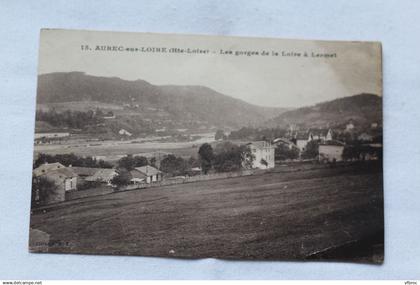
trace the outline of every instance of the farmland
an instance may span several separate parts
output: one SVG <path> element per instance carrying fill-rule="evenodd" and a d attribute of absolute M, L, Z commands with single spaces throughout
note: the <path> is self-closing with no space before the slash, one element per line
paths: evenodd
<path fill-rule="evenodd" d="M 383 258 L 383 199 L 381 166 L 372 161 L 355 165 L 341 165 L 333 167 L 282 166 L 258 175 L 129 191 L 65 202 L 50 207 L 44 211 L 35 211 L 31 217 L 31 229 L 44 233 L 41 238 L 33 236 L 32 242 L 48 244 L 48 251 L 93 254 L 115 254 L 180 257 L 187 258 L 212 257 L 232 259 L 308 259 L 337 258 L 380 263 Z"/>
<path fill-rule="evenodd" d="M 185 157 L 196 156 L 199 147 L 202 143 L 214 141 L 214 133 L 206 133 L 204 134 L 196 134 L 199 138 L 193 141 L 181 142 L 162 142 L 162 137 L 152 137 L 148 139 L 117 140 L 95 141 L 91 141 L 84 139 L 63 141 L 63 142 L 52 144 L 34 145 L 35 153 L 42 153 L 54 155 L 59 154 L 66 154 L 73 153 L 79 156 L 93 156 L 105 160 L 118 160 L 119 158 L 128 154 L 139 155 L 151 155 L 156 152 L 171 153 Z"/>

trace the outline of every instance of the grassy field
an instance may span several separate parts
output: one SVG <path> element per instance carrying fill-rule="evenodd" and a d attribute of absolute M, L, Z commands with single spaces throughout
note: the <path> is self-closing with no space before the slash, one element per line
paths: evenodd
<path fill-rule="evenodd" d="M 365 262 L 381 262 L 383 258 L 383 204 L 382 175 L 380 166 L 366 165 L 339 166 L 334 168 L 304 169 L 294 168 L 289 173 L 281 168 L 260 175 L 178 185 L 116 193 L 103 196 L 65 202 L 50 208 L 44 213 L 40 211 L 31 215 L 31 228 L 49 234 L 44 236 L 49 245 L 48 252 L 62 252 L 96 254 L 117 254 L 195 258 L 202 257 L 261 259 L 329 259 L 340 258 Z M 33 234 L 32 242 L 38 241 Z"/>
<path fill-rule="evenodd" d="M 96 142 L 90 142 L 85 139 L 66 141 L 55 144 L 47 144 L 35 145 L 34 148 L 35 153 L 41 153 L 53 155 L 62 154 L 67 154 L 72 153 L 79 156 L 98 156 L 103 157 L 104 160 L 113 160 L 106 157 L 120 156 L 124 156 L 128 154 L 138 155 L 145 154 L 152 154 L 157 151 L 171 153 L 180 156 L 186 157 L 197 156 L 198 150 L 202 143 L 214 141 L 214 134 L 210 133 L 197 135 L 202 137 L 194 141 L 180 142 L 164 142 L 158 141 L 159 137 L 150 140 L 134 139 L 126 141 L 118 140 L 109 140 Z"/>

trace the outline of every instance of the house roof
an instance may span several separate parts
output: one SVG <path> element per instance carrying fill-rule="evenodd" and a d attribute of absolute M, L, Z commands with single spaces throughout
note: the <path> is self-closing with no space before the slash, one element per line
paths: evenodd
<path fill-rule="evenodd" d="M 313 134 L 311 135 L 322 136 L 326 136 L 328 133 L 329 129 L 309 129 L 309 131 L 308 132 Z"/>
<path fill-rule="evenodd" d="M 145 174 L 135 169 L 131 171 L 130 170 L 130 174 L 132 178 L 133 179 L 143 179 L 147 177 Z"/>
<path fill-rule="evenodd" d="M 268 148 L 266 147 L 271 147 L 271 144 L 265 141 L 253 141 L 255 142 L 251 142 L 246 145 L 251 145 L 259 149 Z"/>
<path fill-rule="evenodd" d="M 49 176 L 57 176 L 61 178 L 69 178 L 76 177 L 77 175 L 71 168 L 65 167 L 63 168 L 59 168 L 49 171 L 43 175 L 48 177 Z"/>
<path fill-rule="evenodd" d="M 46 173 L 56 169 L 64 168 L 66 167 L 62 164 L 58 162 L 54 162 L 56 163 L 45 163 L 34 169 L 33 172 L 34 176 L 37 177 L 46 174 Z"/>
<path fill-rule="evenodd" d="M 307 140 L 309 137 L 309 133 L 305 131 L 299 131 L 301 132 L 297 132 L 296 137 L 296 139 L 301 140 Z"/>
<path fill-rule="evenodd" d="M 82 167 L 71 167 L 71 168 L 77 175 L 82 176 L 91 176 L 95 174 L 95 173 L 101 169 L 102 168 L 98 168 Z"/>
<path fill-rule="evenodd" d="M 89 176 L 85 179 L 88 181 L 108 181 L 114 177 L 117 173 L 115 169 L 107 169 L 103 168 L 105 169 L 100 169 L 93 174 L 92 176 Z"/>
<path fill-rule="evenodd" d="M 277 138 L 273 140 L 273 142 L 274 144 L 279 143 L 289 144 L 293 144 L 294 143 L 289 140 L 285 138 Z"/>
<path fill-rule="evenodd" d="M 135 170 L 136 170 L 147 176 L 150 176 L 155 175 L 160 173 L 162 172 L 152 166 L 146 165 L 148 166 L 136 167 Z"/>
<path fill-rule="evenodd" d="M 329 146 L 344 146 L 345 144 L 346 143 L 336 140 L 331 140 L 320 144 L 320 145 Z"/>

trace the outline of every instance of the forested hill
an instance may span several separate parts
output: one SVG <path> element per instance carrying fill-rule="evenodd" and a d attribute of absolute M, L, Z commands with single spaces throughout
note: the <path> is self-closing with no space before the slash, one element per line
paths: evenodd
<path fill-rule="evenodd" d="M 359 125 L 369 124 L 374 122 L 378 123 L 382 123 L 382 97 L 372 94 L 360 94 L 358 95 L 341 98 L 330 101 L 317 104 L 313 106 L 301 108 L 285 112 L 267 122 L 267 127 L 286 127 L 290 124 L 295 124 L 306 127 L 313 127 L 320 128 L 337 125 L 344 125 L 350 120 Z"/>
<path fill-rule="evenodd" d="M 53 73 L 40 75 L 38 79 L 38 104 L 71 102 L 80 101 L 100 102 L 118 105 L 138 105 L 142 107 L 158 109 L 171 120 L 178 121 L 201 121 L 211 125 L 224 127 L 228 126 L 235 128 L 250 125 L 256 126 L 280 114 L 287 109 L 256 106 L 225 95 L 203 86 L 156 86 L 142 80 L 129 81 L 114 77 L 110 78 L 93 76 L 80 72 L 70 72 L 68 73 Z"/>

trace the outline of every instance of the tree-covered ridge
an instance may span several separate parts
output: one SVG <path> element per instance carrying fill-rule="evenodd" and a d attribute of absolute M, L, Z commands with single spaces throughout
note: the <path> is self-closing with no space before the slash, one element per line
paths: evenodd
<path fill-rule="evenodd" d="M 256 106 L 241 100 L 220 93 L 204 86 L 177 86 L 173 85 L 161 86 L 154 85 L 142 80 L 129 81 L 114 77 L 103 77 L 93 76 L 80 72 L 42 74 L 38 78 L 37 104 L 58 103 L 80 101 L 94 101 L 119 105 L 127 104 L 137 106 L 158 109 L 171 120 L 178 121 L 199 121 L 209 125 L 237 127 L 250 124 L 256 125 L 276 116 L 285 110 L 284 108 L 266 107 Z"/>
<path fill-rule="evenodd" d="M 36 115 L 36 120 L 39 121 L 45 122 L 54 127 L 61 128 L 79 129 L 83 129 L 89 126 L 94 126 L 100 124 L 104 122 L 103 118 L 104 114 L 100 111 L 96 112 L 92 110 L 87 111 L 87 112 L 67 110 L 63 112 L 58 112 L 53 109 L 47 111 L 37 110 Z"/>
<path fill-rule="evenodd" d="M 268 120 L 266 126 L 271 127 L 279 127 L 286 128 L 291 124 L 306 128 L 324 128 L 333 126 L 340 127 L 346 124 L 351 120 L 356 124 L 366 126 L 374 123 L 382 124 L 382 97 L 372 94 L 360 94 L 358 95 L 341 98 L 330 101 L 317 104 L 313 106 L 305 107 L 285 112 L 273 119 Z"/>

